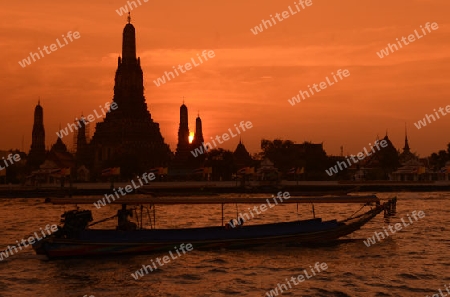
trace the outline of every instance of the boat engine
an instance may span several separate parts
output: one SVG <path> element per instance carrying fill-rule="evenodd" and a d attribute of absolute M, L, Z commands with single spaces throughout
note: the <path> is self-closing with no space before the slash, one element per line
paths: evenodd
<path fill-rule="evenodd" d="M 76 237 L 80 231 L 85 230 L 89 222 L 93 221 L 92 212 L 89 210 L 70 210 L 72 211 L 67 211 L 61 215 L 61 223 L 63 223 L 63 227 L 57 231 L 61 231 L 60 236 L 65 237 Z"/>

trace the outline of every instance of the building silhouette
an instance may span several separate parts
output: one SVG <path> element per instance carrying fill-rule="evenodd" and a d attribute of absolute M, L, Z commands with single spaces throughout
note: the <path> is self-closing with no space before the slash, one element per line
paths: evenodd
<path fill-rule="evenodd" d="M 50 152 L 66 153 L 68 152 L 67 147 L 63 142 L 61 138 L 58 137 L 56 141 L 51 147 Z"/>
<path fill-rule="evenodd" d="M 195 156 L 192 153 L 196 148 L 203 147 L 203 141 L 202 122 L 199 116 L 196 119 L 196 128 L 192 142 L 191 144 L 189 141 L 190 132 L 188 124 L 188 107 L 183 103 L 180 107 L 180 120 L 178 132 L 178 141 L 174 159 L 172 160 L 169 172 L 170 175 L 187 175 L 191 174 L 193 169 L 201 167 L 206 157 L 206 151 Z"/>
<path fill-rule="evenodd" d="M 32 132 L 32 142 L 31 147 L 27 161 L 27 165 L 32 169 L 37 169 L 44 162 L 46 157 L 45 140 L 45 133 L 43 121 L 43 109 L 41 105 L 39 99 L 37 106 L 35 107 L 34 118 L 34 122 Z"/>
<path fill-rule="evenodd" d="M 123 31 L 122 57 L 118 57 L 118 65 L 115 77 L 113 103 L 117 104 L 116 108 L 110 108 L 103 122 L 97 123 L 94 134 L 90 143 L 92 159 L 91 166 L 93 173 L 98 175 L 103 168 L 110 167 L 121 167 L 121 176 L 130 176 L 144 172 L 154 167 L 167 166 L 172 154 L 160 131 L 159 124 L 154 122 L 148 110 L 144 94 L 143 73 L 140 63 L 140 58 L 136 56 L 136 42 L 135 29 L 128 16 L 128 21 Z"/>
<path fill-rule="evenodd" d="M 195 148 L 202 146 L 204 141 L 202 129 L 202 121 L 199 115 L 198 115 L 196 119 L 196 127 L 194 137 L 192 143 L 192 147 Z"/>
<path fill-rule="evenodd" d="M 49 152 L 45 148 L 45 135 L 43 121 L 43 109 L 39 102 L 35 109 L 31 150 L 28 159 L 28 164 L 34 169 L 38 169 L 50 157 L 51 161 L 58 161 L 64 159 L 71 162 L 55 162 L 61 165 L 67 165 L 72 164 L 73 174 L 77 176 L 80 169 L 84 176 L 89 175 L 94 178 L 100 176 L 103 169 L 110 167 L 121 167 L 121 177 L 130 177 L 147 171 L 156 167 L 170 167 L 182 169 L 183 174 L 191 173 L 192 169 L 203 165 L 205 155 L 195 158 L 190 155 L 194 145 L 189 143 L 188 108 L 183 104 L 180 108 L 180 124 L 178 134 L 178 142 L 175 154 L 175 158 L 169 147 L 164 141 L 158 123 L 154 122 L 148 109 L 144 94 L 143 73 L 140 63 L 140 59 L 136 54 L 136 36 L 135 29 L 128 16 L 128 22 L 123 29 L 122 56 L 118 58 L 118 66 L 116 71 L 113 101 L 103 121 L 96 124 L 94 133 L 90 142 L 88 138 L 89 129 L 82 117 L 75 121 L 73 152 L 75 159 L 69 160 L 67 148 L 59 137 Z M 194 136 L 194 144 L 198 146 L 203 146 L 202 122 L 199 115 L 196 120 L 196 128 Z"/>
<path fill-rule="evenodd" d="M 237 167 L 237 169 L 242 169 L 240 168 L 252 166 L 254 162 L 250 154 L 247 150 L 245 146 L 240 139 L 240 140 L 234 152 L 233 151 L 233 156 L 234 162 Z"/>
<path fill-rule="evenodd" d="M 56 143 L 52 145 L 50 151 L 47 152 L 46 161 L 40 166 L 48 169 L 72 168 L 75 166 L 75 159 L 72 153 L 69 152 L 66 145 L 62 140 L 62 139 L 58 137 Z"/>
<path fill-rule="evenodd" d="M 189 136 L 190 133 L 188 125 L 188 111 L 187 106 L 183 103 L 180 107 L 180 120 L 178 132 L 178 139 L 176 151 L 175 156 L 175 160 L 180 160 L 180 161 L 184 160 L 186 161 L 190 153 L 189 154 L 190 149 Z"/>
<path fill-rule="evenodd" d="M 384 148 L 380 146 L 380 149 L 375 148 L 375 152 L 371 155 L 366 158 L 367 160 L 364 165 L 368 173 L 368 179 L 388 179 L 390 174 L 396 170 L 400 167 L 399 155 L 398 151 L 393 144 L 389 138 L 387 132 L 385 136 L 380 142 L 384 140 L 386 144 Z M 409 149 L 407 138 L 404 146 Z"/>
<path fill-rule="evenodd" d="M 413 160 L 418 161 L 419 158 L 413 153 L 411 151 L 409 144 L 407 132 L 406 127 L 405 129 L 405 142 L 403 150 L 403 152 L 399 154 L 399 160 L 400 164 L 403 164 L 408 162 L 409 161 Z"/>
<path fill-rule="evenodd" d="M 83 128 L 85 136 L 84 138 L 87 145 L 88 144 L 90 139 L 90 122 L 86 121 L 83 121 L 84 129 Z M 71 152 L 76 153 L 77 151 L 79 135 L 79 131 L 78 129 L 73 132 L 73 142 L 71 150 Z M 78 118 L 76 118 L 74 122 L 76 126 L 81 128 Z M 84 117 L 85 116 L 81 115 L 80 119 L 83 119 Z"/>

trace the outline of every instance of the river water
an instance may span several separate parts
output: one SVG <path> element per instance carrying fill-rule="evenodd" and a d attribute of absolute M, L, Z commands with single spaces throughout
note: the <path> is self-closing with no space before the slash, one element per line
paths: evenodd
<path fill-rule="evenodd" d="M 194 249 L 179 256 L 136 280 L 130 275 L 147 264 L 156 263 L 156 258 L 169 255 L 165 253 L 82 259 L 50 260 L 36 255 L 30 246 L 0 261 L 0 296 L 78 296 L 82 297 L 125 296 L 269 296 L 268 291 L 281 288 L 285 296 L 431 296 L 450 286 L 450 193 L 379 193 L 379 198 L 398 197 L 397 214 L 387 219 L 381 214 L 337 245 L 317 247 L 276 246 L 237 250 L 198 251 Z M 42 199 L 1 199 L 0 203 L 2 227 L 0 231 L 0 249 L 4 249 L 49 224 L 58 224 L 61 214 L 72 207 L 45 204 Z M 156 210 L 156 227 L 161 228 L 221 225 L 221 206 L 194 206 L 178 205 L 174 206 L 158 206 Z M 272 221 L 287 221 L 312 218 L 311 205 L 300 205 L 298 211 L 295 204 L 281 204 L 258 215 L 246 224 L 262 223 Z M 347 217 L 360 208 L 358 204 L 328 205 L 315 205 L 316 216 L 326 219 L 341 219 Z M 368 247 L 363 242 L 368 238 L 396 223 L 401 223 L 402 229 L 394 234 L 387 230 L 389 236 Z M 113 215 L 120 206 L 114 205 L 97 209 L 93 206 L 84 207 L 91 209 L 95 220 Z M 230 205 L 225 207 L 225 219 L 236 217 L 237 212 L 246 213 L 248 205 Z M 410 223 L 408 217 L 415 210 L 424 212 L 426 216 Z M 311 269 L 317 262 L 326 264 L 326 268 L 312 273 Z M 308 275 L 303 282 L 298 282 L 298 275 Z M 105 227 L 114 227 L 115 221 L 106 222 Z M 410 225 L 406 226 L 401 222 L 402 217 Z"/>

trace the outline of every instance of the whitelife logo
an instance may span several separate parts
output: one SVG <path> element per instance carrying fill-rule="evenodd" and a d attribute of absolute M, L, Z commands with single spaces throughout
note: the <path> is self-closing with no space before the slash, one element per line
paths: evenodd
<path fill-rule="evenodd" d="M 49 46 L 44 46 L 42 51 L 40 47 L 38 47 L 38 50 L 41 55 L 37 53 L 30 52 L 30 55 L 26 58 L 21 61 L 18 62 L 21 67 L 24 68 L 27 66 L 31 65 L 31 58 L 35 63 L 36 61 L 36 57 L 38 61 L 39 60 L 44 57 L 43 49 L 47 55 L 48 55 L 62 47 L 69 44 L 66 38 L 66 37 L 72 42 L 77 39 L 81 37 L 79 32 L 77 31 L 74 32 L 70 31 L 66 34 L 67 36 L 62 35 L 63 39 L 66 43 L 62 45 L 58 37 L 56 41 L 59 47 L 55 44 L 54 43 Z M 47 50 L 50 49 L 51 51 Z"/>
<path fill-rule="evenodd" d="M 325 80 L 327 81 L 325 82 L 321 82 L 318 84 L 313 83 L 312 88 L 309 84 L 308 86 L 310 93 L 309 92 L 300 90 L 298 95 L 297 95 L 291 99 L 288 99 L 288 102 L 293 106 L 297 103 L 301 103 L 300 95 L 303 99 L 303 102 L 306 98 L 305 95 L 309 98 L 311 93 L 311 97 L 315 94 L 313 90 L 314 89 L 318 94 L 321 90 L 325 90 L 328 86 L 331 86 L 340 81 L 350 76 L 350 71 L 346 69 L 342 71 L 340 68 L 335 75 L 333 71 L 332 73 L 332 77 L 333 75 L 334 82 L 330 81 L 329 77 L 327 76 Z M 336 74 L 340 79 L 339 81 L 336 77 Z"/>
<path fill-rule="evenodd" d="M 89 114 L 86 118 L 82 117 L 79 121 L 77 117 L 75 120 L 77 124 L 73 123 L 68 123 L 66 128 L 62 129 L 58 132 L 56 132 L 56 135 L 60 138 L 69 134 L 69 129 L 71 133 L 75 131 L 73 129 L 77 130 L 82 127 L 81 122 L 83 122 L 85 126 L 88 123 L 95 121 L 95 118 L 93 114 Z M 112 102 L 111 104 L 107 102 L 104 107 L 107 111 L 107 113 L 111 112 L 111 110 L 116 110 L 118 106 L 116 102 Z M 94 113 L 97 119 L 101 119 L 102 117 L 106 115 L 105 111 L 101 105 L 98 106 L 101 108 L 101 115 L 97 113 L 97 110 L 94 110 Z"/>
<path fill-rule="evenodd" d="M 13 248 L 16 254 L 18 253 L 18 247 L 21 251 L 22 250 L 22 246 L 26 248 L 30 245 L 32 245 L 36 242 L 40 241 L 48 235 L 50 235 L 58 230 L 58 226 L 54 224 L 52 225 L 47 224 L 45 228 L 47 235 L 46 234 L 42 228 L 40 228 L 41 233 L 44 237 L 39 237 L 38 233 L 34 232 L 35 236 L 31 236 L 27 239 L 22 239 L 20 242 L 16 240 L 17 244 L 18 245 L 8 246 L 8 248 L 1 252 L 0 253 L 0 261 L 2 261 L 10 256 L 11 256 L 15 253 L 12 250 Z"/>
<path fill-rule="evenodd" d="M 426 31 L 425 30 L 422 26 L 420 26 L 424 35 L 420 35 L 415 29 L 414 32 L 416 34 L 410 34 L 407 38 L 403 36 L 400 41 L 398 38 L 396 38 L 398 45 L 389 43 L 386 48 L 376 53 L 379 57 L 381 59 L 390 54 L 389 49 L 391 50 L 391 53 L 394 53 L 394 48 L 396 52 L 397 51 L 403 47 L 401 42 L 402 41 L 404 45 L 407 45 L 415 41 L 417 36 L 417 39 L 420 39 L 427 35 Z M 428 33 L 432 33 L 431 32 L 430 28 L 436 31 L 439 27 L 437 23 L 435 22 L 431 24 L 429 22 L 425 24 L 425 28 L 427 29 Z M 408 41 L 405 40 L 408 39 Z"/>
<path fill-rule="evenodd" d="M 290 11 L 284 11 L 280 14 L 281 13 L 276 13 L 275 16 L 279 22 L 281 22 L 289 17 L 294 15 L 312 5 L 312 0 L 298 0 L 299 3 L 295 2 L 294 3 L 296 10 L 297 11 L 293 10 L 291 6 L 288 6 L 289 10 Z M 263 32 L 264 28 L 263 29 L 263 24 L 266 30 L 267 29 L 277 24 L 277 23 L 273 15 L 270 15 L 272 22 L 269 20 L 265 20 L 263 19 L 261 24 L 249 30 L 255 35 L 256 35 Z M 299 6 L 299 4 L 302 8 L 301 10 Z M 282 18 L 279 18 L 281 14 Z M 270 27 L 266 26 L 270 24 Z"/>
<path fill-rule="evenodd" d="M 152 258 L 151 263 L 153 265 L 142 265 L 143 268 L 139 269 L 141 270 L 136 270 L 135 273 L 131 273 L 131 276 L 136 280 L 139 278 L 144 276 L 144 272 L 145 270 L 145 274 L 149 274 L 148 268 L 149 269 L 151 273 L 152 272 L 158 268 L 153 259 Z M 178 257 L 173 255 L 172 251 L 169 251 L 170 259 L 169 256 L 164 256 L 161 258 L 157 257 L 156 260 L 160 268 L 161 267 L 171 262 L 171 259 L 174 260 L 178 258 L 182 255 L 176 246 L 175 245 L 175 250 L 178 255 Z M 179 248 L 183 253 L 183 255 L 193 250 L 193 245 L 190 243 L 186 244 L 182 243 Z"/>
<path fill-rule="evenodd" d="M 166 83 L 166 76 L 167 78 L 167 82 L 175 78 L 175 74 L 173 72 L 169 71 L 165 71 L 164 75 L 162 77 L 158 77 L 157 79 L 153 81 L 158 88 L 161 85 Z M 183 69 L 183 65 L 179 64 L 177 68 L 179 69 L 182 74 L 183 74 L 192 69 L 192 64 L 188 62 L 184 65 L 185 69 Z M 211 59 L 215 57 L 215 53 L 213 50 L 209 50 L 207 53 L 205 49 L 202 53 L 202 57 L 207 61 L 208 61 L 208 57 Z M 204 63 L 204 62 L 198 53 L 197 57 L 200 62 L 198 65 L 194 59 L 195 58 L 191 58 L 191 61 L 194 66 L 197 67 Z M 180 75 L 177 70 L 175 66 L 173 66 L 174 72 L 175 72 L 177 77 Z"/>
<path fill-rule="evenodd" d="M 272 196 L 273 204 L 270 203 L 269 199 L 266 199 L 267 205 L 262 203 L 259 207 L 255 206 L 254 206 L 253 210 L 259 215 L 271 208 L 276 207 L 274 206 L 278 205 L 277 198 L 278 198 L 280 203 L 282 203 L 290 198 L 290 194 L 291 193 L 287 192 L 282 193 L 281 191 L 277 193 L 277 197 Z M 237 219 L 233 219 L 229 222 L 227 224 L 233 228 L 237 226 L 239 226 L 245 222 L 250 220 L 250 216 L 245 211 L 244 213 L 240 212 Z M 250 208 L 248 208 L 250 214 L 252 219 L 254 218 L 254 214 Z M 257 211 L 260 210 L 261 212 Z"/>
<path fill-rule="evenodd" d="M 444 294 L 441 289 L 437 290 L 439 291 L 439 294 L 433 294 L 431 297 L 442 297 L 450 296 L 450 291 L 449 287 L 445 284 L 444 283 L 445 288 L 448 293 L 449 294 Z M 431 295 L 427 295 L 424 297 L 430 297 L 430 296 Z"/>
<path fill-rule="evenodd" d="M 423 119 L 424 120 L 420 120 L 416 123 L 414 123 L 417 129 L 421 129 L 423 125 L 423 127 L 427 126 L 427 124 L 426 120 L 428 120 L 428 123 L 431 123 L 431 119 L 434 121 L 436 121 L 436 119 L 433 114 L 429 115 L 427 113 Z M 445 109 L 441 107 L 438 109 L 440 113 L 444 116 L 448 114 L 446 113 L 450 113 L 450 105 L 447 105 L 445 108 L 446 112 L 442 111 Z M 438 120 L 439 119 L 440 119 L 438 112 L 434 109 L 435 114 Z"/>
<path fill-rule="evenodd" d="M 208 143 L 203 142 L 201 146 L 191 151 L 191 154 L 195 157 L 207 152 L 207 150 L 211 149 L 211 143 L 207 142 Z M 233 134 L 233 133 L 230 127 L 228 130 L 230 133 L 230 135 L 227 133 L 222 134 L 222 139 L 227 142 L 230 138 L 229 137 L 231 134 L 232 138 L 233 138 L 240 134 L 241 132 L 238 127 L 234 124 L 236 130 L 238 134 Z M 239 126 L 245 133 L 246 129 L 244 128 L 250 129 L 253 127 L 252 123 L 249 121 L 245 122 L 245 128 L 244 125 L 244 121 L 241 121 Z M 215 141 L 216 140 L 221 144 L 224 142 L 220 140 L 220 136 L 216 135 Z M 216 149 L 217 145 L 214 140 L 213 137 L 210 137 Z"/>
<path fill-rule="evenodd" d="M 134 5 L 134 8 L 137 8 L 138 6 L 136 2 L 137 1 L 139 4 L 140 6 L 144 5 L 140 2 L 142 1 L 140 0 L 132 1 L 127 1 L 127 4 L 122 7 L 121 7 L 117 10 L 116 11 L 119 16 L 123 16 L 122 15 L 130 12 L 133 10 L 133 6 L 131 5 Z M 149 2 L 149 0 L 142 0 L 145 3 Z"/>
<path fill-rule="evenodd" d="M 364 148 L 365 155 L 363 152 L 358 152 L 357 156 L 352 155 L 351 154 L 349 159 L 348 157 L 346 160 L 350 167 L 352 166 L 350 159 L 354 162 L 354 164 L 358 163 L 359 161 L 364 159 L 366 157 L 372 155 L 372 153 L 369 153 L 365 147 Z M 345 162 L 337 161 L 337 165 L 333 166 L 335 167 L 330 167 L 329 170 L 325 170 L 328 175 L 331 176 L 334 174 L 339 172 L 338 168 L 338 166 L 340 170 L 342 170 L 347 168 L 347 164 Z M 382 141 L 376 140 L 374 144 L 377 147 L 378 151 L 388 146 L 388 145 L 387 141 L 383 139 Z M 369 143 L 369 146 L 372 152 L 375 153 L 374 146 L 371 146 L 371 143 Z M 377 144 L 380 143 L 381 147 L 381 149 L 379 145 Z M 355 159 L 356 156 L 358 159 Z"/>
<path fill-rule="evenodd" d="M 137 189 L 144 185 L 143 184 L 139 176 L 138 175 L 138 180 L 140 184 L 141 185 L 136 185 L 133 179 L 131 182 L 132 185 L 128 185 L 124 187 L 126 188 L 119 187 L 118 190 L 122 196 L 124 196 L 128 193 L 129 193 L 133 192 L 133 188 Z M 104 206 L 108 203 L 111 203 L 111 200 L 114 201 L 117 199 L 111 194 L 104 194 L 105 197 L 93 203 L 96 208 L 98 209 Z M 147 183 L 149 183 L 149 181 L 153 181 L 156 177 L 154 173 L 145 173 L 142 175 L 142 179 Z M 114 188 L 114 193 L 118 200 L 120 197 L 117 192 Z M 125 192 L 122 191 L 125 190 Z"/>
<path fill-rule="evenodd" d="M 10 153 L 7 158 L 7 160 L 6 161 L 4 157 L 2 157 L 5 167 L 3 167 L 0 163 L 0 171 L 5 169 L 11 165 L 15 164 L 14 163 L 14 162 L 18 162 L 22 159 L 21 158 L 19 154 L 14 154 Z M 9 160 L 9 165 L 8 163 Z"/>
<path fill-rule="evenodd" d="M 412 220 L 409 214 L 407 214 L 410 223 L 409 224 L 405 222 L 404 218 L 401 218 L 401 222 L 404 224 L 398 223 L 394 224 L 395 230 L 393 230 L 393 226 L 389 225 L 388 228 L 392 235 L 396 233 L 396 231 L 401 231 L 403 227 L 406 227 L 412 224 L 416 221 L 425 217 L 425 213 L 423 211 L 419 211 L 417 212 L 416 210 L 411 213 L 411 216 L 416 220 L 414 221 Z M 374 232 L 374 236 L 367 238 L 367 240 L 363 241 L 366 246 L 369 247 L 377 243 L 377 239 L 379 242 L 389 237 L 389 233 L 387 232 L 386 228 L 383 227 L 384 233 L 380 232 Z M 385 236 L 386 233 L 386 238 Z"/>

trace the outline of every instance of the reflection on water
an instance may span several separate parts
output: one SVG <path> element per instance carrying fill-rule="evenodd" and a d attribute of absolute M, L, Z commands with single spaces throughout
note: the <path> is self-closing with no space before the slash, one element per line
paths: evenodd
<path fill-rule="evenodd" d="M 340 244 L 316 247 L 286 246 L 274 245 L 242 250 L 193 251 L 136 280 L 130 274 L 167 253 L 134 256 L 130 255 L 92 259 L 49 260 L 35 255 L 30 247 L 0 262 L 0 296 L 171 296 L 263 296 L 278 284 L 300 274 L 312 264 L 326 262 L 329 268 L 314 277 L 294 286 L 285 293 L 291 296 L 424 296 L 438 293 L 438 289 L 450 283 L 447 271 L 450 265 L 449 254 L 450 241 L 448 237 L 450 193 L 400 193 L 395 217 L 385 218 L 381 214 L 361 229 L 342 240 Z M 43 199 L 10 199 L 0 201 L 2 212 L 2 226 L 0 240 L 1 249 L 48 224 L 58 224 L 62 213 L 72 207 L 43 204 Z M 178 205 L 174 206 L 156 206 L 156 227 L 163 228 L 221 225 L 221 205 Z M 245 224 L 252 224 L 277 221 L 289 221 L 312 218 L 312 205 L 295 205 L 282 204 L 257 215 Z M 316 216 L 325 219 L 344 219 L 359 209 L 359 205 L 329 205 L 315 205 Z M 414 210 L 425 212 L 426 216 L 369 247 L 365 246 L 363 241 L 397 223 L 408 222 L 408 217 Z M 115 214 L 119 206 L 108 206 L 98 209 L 90 205 L 95 221 Z M 227 205 L 224 210 L 225 223 L 241 212 L 248 211 L 249 205 Z M 113 219 L 98 227 L 112 228 L 117 224 Z M 383 198 L 393 197 L 391 192 L 378 195 Z"/>

